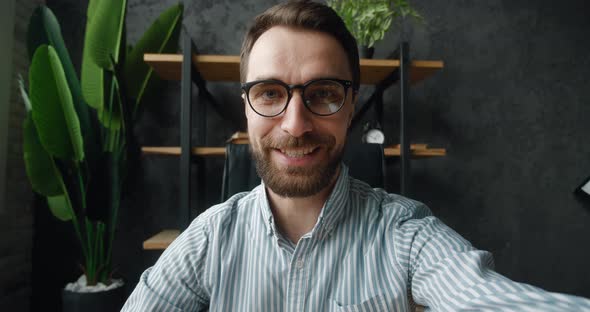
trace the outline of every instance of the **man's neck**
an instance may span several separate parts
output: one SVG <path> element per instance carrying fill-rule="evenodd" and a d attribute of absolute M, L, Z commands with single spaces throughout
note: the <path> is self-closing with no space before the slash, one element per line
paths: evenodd
<path fill-rule="evenodd" d="M 271 210 L 277 227 L 283 235 L 294 243 L 297 243 L 301 237 L 311 231 L 317 222 L 318 218 L 325 203 L 333 190 L 341 171 L 339 168 L 331 181 L 332 182 L 319 192 L 309 197 L 281 197 L 268 188 L 267 189 L 268 198 Z"/>

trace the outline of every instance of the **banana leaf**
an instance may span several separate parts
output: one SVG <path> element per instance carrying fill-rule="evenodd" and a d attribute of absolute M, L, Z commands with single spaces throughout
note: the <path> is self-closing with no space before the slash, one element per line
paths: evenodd
<path fill-rule="evenodd" d="M 104 104 L 104 76 L 103 69 L 94 63 L 89 56 L 88 42 L 86 39 L 83 53 L 83 57 L 81 71 L 81 85 L 84 98 L 87 101 L 88 105 L 96 109 L 101 109 Z"/>
<path fill-rule="evenodd" d="M 104 102 L 104 77 L 102 68 L 95 63 L 90 56 L 90 36 L 85 36 L 81 72 L 81 83 L 83 96 L 90 106 L 96 109 L 102 109 Z M 89 29 L 96 9 L 96 5 L 100 0 L 90 0 L 88 5 L 87 14 L 86 29 Z"/>
<path fill-rule="evenodd" d="M 68 199 L 67 199 L 66 195 L 60 195 L 54 196 L 47 197 L 47 203 L 53 215 L 57 218 L 62 221 L 68 221 L 73 219 L 72 209 L 69 205 Z"/>
<path fill-rule="evenodd" d="M 88 42 L 88 56 L 100 67 L 111 71 L 114 70 L 112 60 L 118 63 L 121 41 L 123 34 L 123 28 L 125 20 L 126 0 L 101 0 L 96 3 L 92 3 L 91 9 L 94 11 L 89 13 L 91 19 L 86 30 L 86 39 Z"/>
<path fill-rule="evenodd" d="M 86 31 L 83 54 L 82 67 L 82 90 L 85 98 L 91 106 L 97 110 L 97 118 L 105 128 L 117 131 L 121 128 L 121 113 L 112 82 L 112 64 L 111 55 L 118 63 L 124 31 L 125 2 L 109 0 L 91 0 L 88 6 Z M 119 14 L 108 14 L 108 11 L 118 10 Z M 104 39 L 112 43 L 103 45 Z M 111 71 L 105 73 L 105 69 Z"/>
<path fill-rule="evenodd" d="M 126 81 L 128 96 L 135 100 L 135 107 L 134 112 L 136 112 L 146 89 L 153 89 L 150 87 L 156 77 L 152 75 L 153 71 L 144 61 L 143 57 L 145 53 L 163 53 L 177 51 L 178 40 L 183 10 L 183 6 L 180 2 L 179 4 L 172 6 L 162 13 L 152 24 L 139 40 L 128 55 L 125 62 L 124 75 Z"/>
<path fill-rule="evenodd" d="M 33 57 L 29 72 L 30 97 L 32 109 L 32 118 L 38 131 L 40 142 L 48 153 L 53 157 L 65 160 L 81 161 L 84 157 L 83 140 L 79 120 L 75 110 L 72 98 L 62 65 L 56 51 L 52 46 L 42 45 L 36 51 Z"/>
<path fill-rule="evenodd" d="M 40 143 L 36 129 L 31 116 L 31 112 L 28 112 L 23 125 L 24 140 L 23 144 L 24 154 L 24 161 L 28 178 L 34 191 L 42 195 L 46 196 L 49 208 L 54 216 L 63 221 L 68 221 L 73 218 L 72 209 L 67 198 L 64 194 L 65 190 L 60 173 L 57 169 L 53 160 Z"/>
<path fill-rule="evenodd" d="M 80 125 L 83 130 L 83 136 L 87 155 L 91 158 L 98 153 L 98 146 L 97 133 L 93 125 L 91 113 L 87 105 L 84 100 L 79 80 L 62 36 L 59 23 L 51 10 L 43 4 L 35 9 L 30 19 L 27 34 L 27 46 L 30 59 L 32 59 L 35 52 L 38 47 L 45 44 L 53 46 L 62 64 L 70 91 L 73 99 L 73 103 L 79 119 Z M 88 160 L 92 162 L 93 158 Z"/>
<path fill-rule="evenodd" d="M 32 120 L 31 112 L 28 112 L 23 125 L 23 148 L 24 162 L 28 178 L 34 191 L 45 196 L 57 196 L 63 193 L 60 181 L 58 176 L 59 172 L 55 170 L 55 165 L 53 160 L 49 154 L 40 143 L 35 125 Z"/>
<path fill-rule="evenodd" d="M 97 109 L 98 118 L 101 123 L 108 131 L 112 132 L 116 132 L 120 131 L 122 123 L 121 122 L 121 115 L 118 98 L 113 98 L 106 103 L 111 103 L 109 107 L 105 107 Z M 113 85 L 110 89 L 114 92 L 116 92 Z M 110 144 L 104 141 L 104 145 L 108 146 Z"/>

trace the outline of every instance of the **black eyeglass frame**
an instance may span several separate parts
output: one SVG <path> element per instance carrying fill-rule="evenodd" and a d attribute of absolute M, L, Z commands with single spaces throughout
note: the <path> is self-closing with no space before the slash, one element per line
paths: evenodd
<path fill-rule="evenodd" d="M 330 116 L 339 112 L 346 102 L 348 94 L 348 90 L 352 87 L 352 81 L 332 78 L 319 78 L 317 79 L 313 79 L 308 81 L 303 84 L 293 84 L 289 85 L 282 81 L 277 79 L 271 79 L 257 80 L 240 84 L 241 88 L 245 93 L 249 105 L 256 114 L 265 117 L 276 117 L 285 111 L 292 97 L 294 89 L 301 89 L 301 96 L 304 97 L 306 87 L 318 81 L 329 81 L 338 83 L 344 87 L 344 98 L 338 109 L 334 112 L 327 114 L 319 114 L 310 109 L 306 102 L 304 101 L 304 105 L 312 114 L 320 116 Z M 249 96 L 250 89 L 255 85 L 261 83 L 276 83 L 284 87 L 288 93 L 288 98 L 283 108 L 277 113 L 273 115 L 266 115 L 262 114 L 255 109 L 251 103 Z M 358 91 L 353 88 L 353 95 Z"/>

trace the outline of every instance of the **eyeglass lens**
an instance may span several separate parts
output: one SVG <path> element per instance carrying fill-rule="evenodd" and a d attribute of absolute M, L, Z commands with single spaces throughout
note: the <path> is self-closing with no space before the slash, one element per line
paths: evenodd
<path fill-rule="evenodd" d="M 329 115 L 338 111 L 344 102 L 345 96 L 345 89 L 343 85 L 337 82 L 329 80 L 319 80 L 306 85 L 302 93 L 303 99 L 306 106 L 314 113 L 321 115 Z M 266 116 L 273 116 L 279 114 L 289 102 L 289 93 L 286 86 L 276 82 L 261 82 L 251 87 L 248 95 L 250 103 L 255 111 Z"/>

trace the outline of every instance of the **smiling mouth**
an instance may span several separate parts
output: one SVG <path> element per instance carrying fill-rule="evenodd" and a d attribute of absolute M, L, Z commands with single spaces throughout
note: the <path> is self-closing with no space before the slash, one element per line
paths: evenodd
<path fill-rule="evenodd" d="M 302 158 L 310 154 L 311 154 L 318 149 L 320 148 L 318 147 L 306 147 L 302 148 L 288 148 L 276 149 L 286 156 L 292 158 Z"/>

